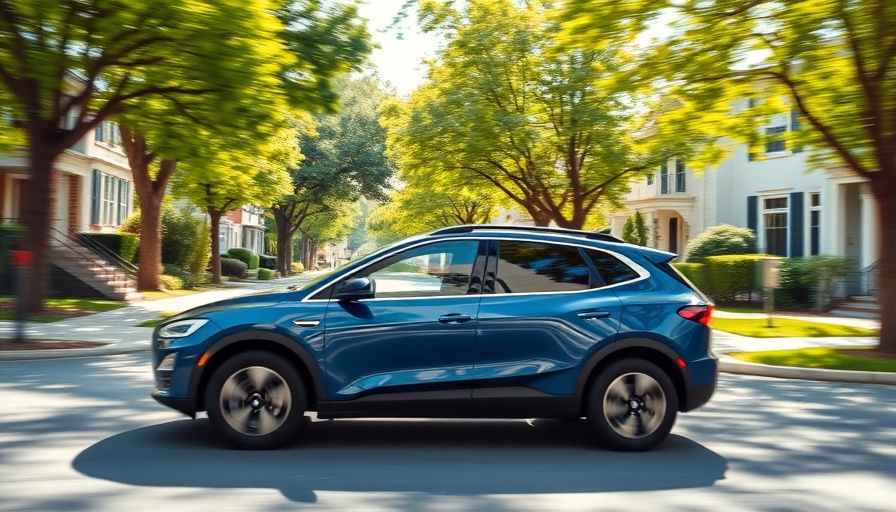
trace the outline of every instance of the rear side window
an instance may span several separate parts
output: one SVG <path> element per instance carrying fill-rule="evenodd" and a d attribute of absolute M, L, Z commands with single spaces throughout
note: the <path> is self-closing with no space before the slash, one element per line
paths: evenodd
<path fill-rule="evenodd" d="M 588 249 L 587 252 L 600 276 L 605 281 L 606 285 L 612 285 L 632 280 L 638 278 L 639 274 L 634 270 L 617 258 L 607 253 L 598 250 Z"/>
<path fill-rule="evenodd" d="M 569 246 L 534 242 L 500 241 L 495 289 L 495 293 L 564 292 L 589 289 L 590 270 L 577 248 Z"/>

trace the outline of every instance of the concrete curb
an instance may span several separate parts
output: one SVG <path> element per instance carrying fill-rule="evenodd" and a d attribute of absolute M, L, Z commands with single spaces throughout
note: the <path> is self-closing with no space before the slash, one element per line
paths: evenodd
<path fill-rule="evenodd" d="M 150 348 L 149 341 L 139 344 L 118 345 L 114 344 L 99 347 L 83 348 L 61 349 L 27 350 L 15 351 L 0 351 L 0 362 L 15 361 L 42 360 L 73 358 L 97 357 L 133 353 L 144 351 L 148 352 Z"/>
<path fill-rule="evenodd" d="M 785 367 L 768 365 L 739 361 L 729 356 L 722 356 L 719 362 L 719 370 L 724 373 L 803 380 L 827 381 L 851 383 L 896 385 L 896 372 L 872 372 L 794 367 Z"/>

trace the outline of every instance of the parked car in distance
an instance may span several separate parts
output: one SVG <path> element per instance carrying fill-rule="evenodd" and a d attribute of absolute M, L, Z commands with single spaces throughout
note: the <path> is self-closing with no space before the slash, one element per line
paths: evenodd
<path fill-rule="evenodd" d="M 153 332 L 154 399 L 190 416 L 206 410 L 212 427 L 233 446 L 246 449 L 269 449 L 287 444 L 299 433 L 305 413 L 313 411 L 320 418 L 381 417 L 498 418 L 587 418 L 597 439 L 609 448 L 628 451 L 649 450 L 668 436 L 678 413 L 694 409 L 710 400 L 717 382 L 717 360 L 710 349 L 712 304 L 669 265 L 675 254 L 631 245 L 602 233 L 536 227 L 478 225 L 452 227 L 410 238 L 352 262 L 297 289 L 231 299 L 187 311 L 165 321 Z"/>

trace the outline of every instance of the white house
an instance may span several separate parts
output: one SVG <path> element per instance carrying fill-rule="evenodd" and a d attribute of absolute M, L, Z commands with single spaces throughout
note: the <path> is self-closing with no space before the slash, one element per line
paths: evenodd
<path fill-rule="evenodd" d="M 725 223 L 756 230 L 761 251 L 789 258 L 821 254 L 842 256 L 856 261 L 861 269 L 877 261 L 875 201 L 864 179 L 839 168 L 831 168 L 809 172 L 805 153 L 798 148 L 786 148 L 783 139 L 767 143 L 761 159 L 749 154 L 746 145 L 734 146 L 728 157 L 717 166 L 697 172 L 683 161 L 671 160 L 652 175 L 632 185 L 632 190 L 624 199 L 625 207 L 611 215 L 612 233 L 620 237 L 626 219 L 636 211 L 641 211 L 651 229 L 651 246 L 682 254 L 687 242 L 712 226 Z M 764 128 L 767 134 L 783 133 L 794 128 L 795 115 L 783 114 L 772 118 Z M 745 100 L 734 108 L 747 108 Z"/>

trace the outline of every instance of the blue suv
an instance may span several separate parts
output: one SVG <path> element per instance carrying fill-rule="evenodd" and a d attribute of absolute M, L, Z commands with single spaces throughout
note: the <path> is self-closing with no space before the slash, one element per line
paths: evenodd
<path fill-rule="evenodd" d="M 214 429 L 236 448 L 270 449 L 291 441 L 303 425 L 305 412 L 314 411 L 319 418 L 381 417 L 500 418 L 587 418 L 598 439 L 611 449 L 637 451 L 651 449 L 668 435 L 679 411 L 690 411 L 708 401 L 717 386 L 717 360 L 711 351 L 711 303 L 668 264 L 676 255 L 628 244 L 606 234 L 552 228 L 478 225 L 452 227 L 407 239 L 344 266 L 297 289 L 223 301 L 181 313 L 155 328 L 152 347 L 156 400 L 193 417 L 204 409 Z"/>

